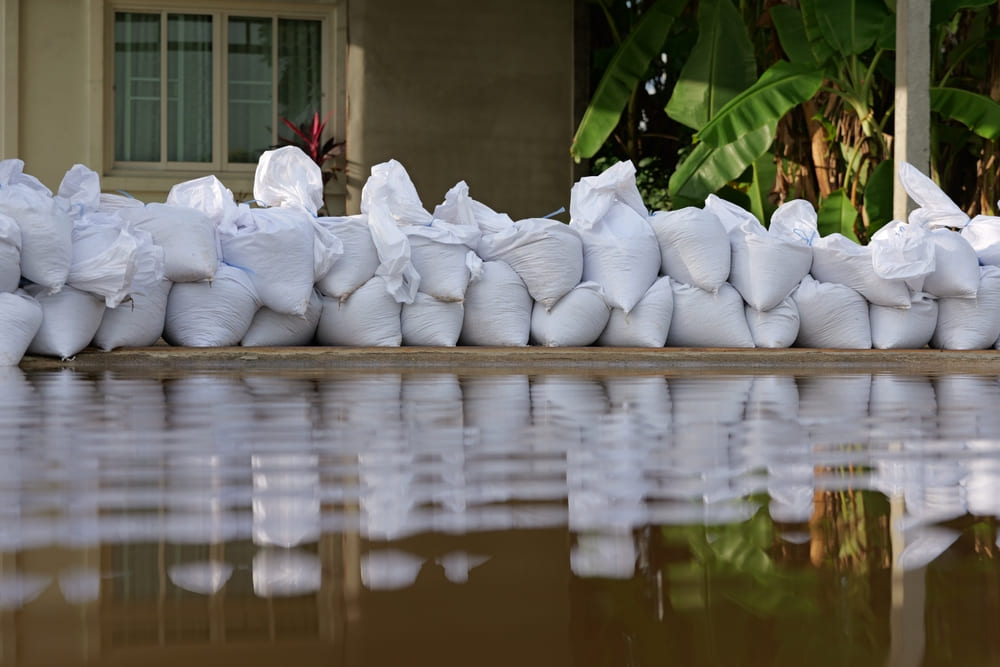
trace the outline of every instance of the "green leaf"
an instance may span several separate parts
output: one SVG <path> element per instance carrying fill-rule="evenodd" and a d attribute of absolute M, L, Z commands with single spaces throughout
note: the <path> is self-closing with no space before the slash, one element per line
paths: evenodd
<path fill-rule="evenodd" d="M 966 9 L 985 7 L 994 4 L 997 0 L 931 0 L 931 13 L 930 22 L 932 28 L 939 25 L 948 22 L 959 10 Z"/>
<path fill-rule="evenodd" d="M 858 239 L 854 231 L 854 225 L 858 216 L 858 212 L 843 189 L 838 189 L 823 200 L 817 213 L 817 222 L 818 230 L 821 236 L 826 236 L 833 233 L 839 233 L 857 242 Z"/>
<path fill-rule="evenodd" d="M 777 165 L 773 155 L 767 152 L 754 161 L 752 166 L 753 178 L 749 189 L 750 211 L 766 226 L 775 207 L 768 198 L 773 187 L 777 173 Z"/>
<path fill-rule="evenodd" d="M 817 63 L 826 63 L 833 54 L 833 50 L 824 37 L 819 25 L 816 12 L 816 4 L 820 0 L 800 0 L 800 4 L 802 11 L 803 22 L 813 55 Z"/>
<path fill-rule="evenodd" d="M 879 35 L 876 41 L 876 47 L 888 51 L 895 51 L 896 47 L 896 16 L 891 13 L 886 15 L 883 21 Z"/>
<path fill-rule="evenodd" d="M 822 73 L 812 66 L 779 61 L 762 74 L 759 80 L 727 103 L 696 135 L 699 139 L 714 146 L 720 146 L 734 141 L 741 136 L 766 124 L 775 123 L 789 110 L 811 98 L 819 89 L 823 80 Z"/>
<path fill-rule="evenodd" d="M 781 46 L 790 61 L 800 63 L 815 63 L 814 58 L 805 29 L 801 11 L 797 8 L 790 5 L 776 5 L 770 8 L 771 18 L 777 32 Z"/>
<path fill-rule="evenodd" d="M 949 119 L 958 121 L 980 136 L 992 141 L 1000 135 L 1000 105 L 987 96 L 964 90 L 947 87 L 931 87 L 930 92 L 930 106 L 932 110 Z"/>
<path fill-rule="evenodd" d="M 756 77 L 756 66 L 753 47 L 749 39 L 744 22 L 730 0 L 700 0 L 698 15 L 698 38 L 685 63 L 665 111 L 674 120 L 696 130 L 704 126 L 724 104 L 753 83 Z"/>
<path fill-rule="evenodd" d="M 669 189 L 675 208 L 680 200 L 702 201 L 727 183 L 742 174 L 745 169 L 768 150 L 774 138 L 776 123 L 770 123 L 740 137 L 734 142 L 717 147 L 702 143 L 697 144 L 694 149 L 679 165 L 669 181 Z"/>
<path fill-rule="evenodd" d="M 863 203 L 868 220 L 867 234 L 869 238 L 882 227 L 893 219 L 893 193 L 895 169 L 893 160 L 884 160 L 876 166 L 869 177 L 864 189 Z"/>
<path fill-rule="evenodd" d="M 860 54 L 871 47 L 881 32 L 884 18 L 888 12 L 882 0 L 814 0 L 817 22 L 825 40 L 833 47 L 834 51 L 843 56 Z"/>
<path fill-rule="evenodd" d="M 622 112 L 633 92 L 646 75 L 650 62 L 660 53 L 670 28 L 689 0 L 658 0 L 642 17 L 622 43 L 601 79 L 578 127 L 570 149 L 575 160 L 592 157 L 601 147 L 616 127 Z"/>

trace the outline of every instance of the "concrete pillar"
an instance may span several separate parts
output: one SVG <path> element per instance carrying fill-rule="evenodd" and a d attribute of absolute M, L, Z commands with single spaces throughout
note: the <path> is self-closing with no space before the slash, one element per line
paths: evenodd
<path fill-rule="evenodd" d="M 19 146 L 17 140 L 18 116 L 18 18 L 19 0 L 0 0 L 0 159 L 5 159 L 18 157 Z"/>
<path fill-rule="evenodd" d="M 896 164 L 907 162 L 925 174 L 930 175 L 930 105 L 929 96 L 930 62 L 930 3 L 926 0 L 896 0 L 896 72 L 894 147 L 893 151 Z M 908 213 L 916 206 L 909 199 L 896 177 L 894 181 L 893 218 L 905 221 Z"/>

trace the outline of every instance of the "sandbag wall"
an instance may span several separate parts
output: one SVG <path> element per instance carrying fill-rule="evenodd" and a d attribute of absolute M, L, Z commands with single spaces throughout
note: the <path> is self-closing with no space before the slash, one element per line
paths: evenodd
<path fill-rule="evenodd" d="M 17 365 L 26 353 L 68 359 L 91 345 L 102 350 L 153 345 L 162 339 L 171 346 L 540 346 L 902 348 L 982 349 L 997 347 L 1000 336 L 1000 218 L 982 215 L 970 220 L 933 182 L 905 163 L 899 166 L 900 179 L 918 206 L 907 222 L 893 221 L 862 246 L 838 234 L 819 237 L 814 207 L 800 199 L 779 206 L 765 228 L 749 211 L 711 195 L 703 206 L 649 213 L 636 189 L 634 165 L 626 161 L 576 183 L 570 192 L 570 224 L 546 218 L 514 220 L 471 198 L 466 182 L 457 183 L 431 213 L 425 208 L 404 167 L 394 159 L 375 166 L 362 191 L 361 215 L 318 217 L 323 201 L 320 169 L 294 146 L 266 152 L 256 167 L 253 204 L 239 203 L 214 175 L 176 184 L 164 203 L 144 203 L 128 197 L 101 193 L 98 174 L 79 164 L 68 171 L 55 195 L 24 170 L 21 160 L 0 160 L 0 365 Z"/>

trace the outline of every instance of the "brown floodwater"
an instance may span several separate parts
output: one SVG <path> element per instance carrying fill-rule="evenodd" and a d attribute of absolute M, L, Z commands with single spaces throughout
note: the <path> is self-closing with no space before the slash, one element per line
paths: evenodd
<path fill-rule="evenodd" d="M 158 374 L 0 369 L 0 665 L 521 665 L 811 665 L 1000 665 L 1000 544 L 1000 379 L 981 375 L 818 374 L 802 375 L 403 373 L 373 372 Z"/>

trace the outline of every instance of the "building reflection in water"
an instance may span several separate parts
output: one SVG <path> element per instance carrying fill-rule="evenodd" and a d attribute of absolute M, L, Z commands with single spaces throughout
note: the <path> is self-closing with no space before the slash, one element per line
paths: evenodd
<path fill-rule="evenodd" d="M 135 373 L 38 372 L 0 371 L 0 665 L 145 664 L 430 664 L 768 664 L 986 664 L 1000 657 L 1000 640 L 988 625 L 1000 610 L 997 525 L 1000 508 L 1000 382 L 988 376 L 599 374 L 409 373 L 194 374 L 156 377 Z"/>

